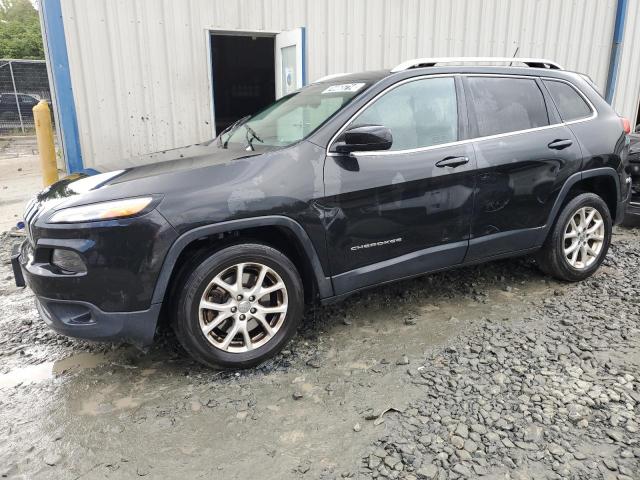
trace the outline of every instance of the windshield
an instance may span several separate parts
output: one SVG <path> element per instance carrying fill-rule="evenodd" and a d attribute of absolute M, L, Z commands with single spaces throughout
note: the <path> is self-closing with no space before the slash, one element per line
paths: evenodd
<path fill-rule="evenodd" d="M 242 119 L 220 135 L 220 142 L 224 148 L 231 144 L 239 144 L 253 150 L 257 145 L 282 147 L 295 143 L 305 138 L 315 130 L 339 110 L 349 103 L 356 95 L 364 91 L 367 85 L 363 83 L 336 84 L 312 85 L 280 99 L 248 120 Z"/>

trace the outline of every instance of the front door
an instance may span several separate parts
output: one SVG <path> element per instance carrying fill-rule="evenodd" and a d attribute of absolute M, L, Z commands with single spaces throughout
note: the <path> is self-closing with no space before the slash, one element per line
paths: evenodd
<path fill-rule="evenodd" d="M 328 248 L 335 290 L 340 294 L 370 285 L 461 263 L 467 250 L 473 199 L 475 159 L 471 143 L 458 143 L 460 128 L 457 93 L 461 87 L 453 76 L 412 79 L 394 86 L 377 98 L 343 128 L 375 124 L 390 128 L 394 143 L 389 151 L 355 152 L 348 156 L 330 152 L 325 164 L 325 192 L 324 206 Z"/>
<path fill-rule="evenodd" d="M 276 69 L 275 75 L 276 87 L 276 98 L 279 98 L 297 90 L 306 84 L 305 45 L 305 29 L 300 27 L 289 31 L 286 31 L 276 35 L 275 45 Z"/>
<path fill-rule="evenodd" d="M 562 185 L 568 177 L 579 170 L 581 165 L 581 153 L 579 145 L 570 129 L 562 123 L 550 99 L 539 80 L 532 78 L 513 77 L 469 76 L 465 81 L 473 134 L 477 139 L 474 143 L 477 162 L 477 194 L 473 219 L 470 246 L 466 261 L 473 261 L 535 247 Z"/>

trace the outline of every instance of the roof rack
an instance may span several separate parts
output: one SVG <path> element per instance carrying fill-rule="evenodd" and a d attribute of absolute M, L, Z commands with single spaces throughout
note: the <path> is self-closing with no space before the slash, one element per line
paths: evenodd
<path fill-rule="evenodd" d="M 437 57 L 433 58 L 419 58 L 408 60 L 399 64 L 390 71 L 393 73 L 415 68 L 426 67 L 432 67 L 440 63 L 450 63 L 481 62 L 485 63 L 492 62 L 506 62 L 513 63 L 515 62 L 524 64 L 529 67 L 536 68 L 542 68 L 563 70 L 563 67 L 557 63 L 546 59 L 534 58 L 489 57 Z"/>

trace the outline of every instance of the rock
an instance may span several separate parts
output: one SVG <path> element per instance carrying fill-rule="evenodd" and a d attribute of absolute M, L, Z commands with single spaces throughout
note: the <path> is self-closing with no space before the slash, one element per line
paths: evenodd
<path fill-rule="evenodd" d="M 303 398 L 304 398 L 304 394 L 298 391 L 294 391 L 296 392 L 293 392 L 292 397 L 295 400 L 299 400 Z"/>
<path fill-rule="evenodd" d="M 550 443 L 547 448 L 550 453 L 555 456 L 562 456 L 566 453 L 564 449 L 559 445 L 554 443 Z"/>
<path fill-rule="evenodd" d="M 361 425 L 358 423 L 356 423 L 353 427 L 354 432 L 360 432 L 361 430 Z"/>
<path fill-rule="evenodd" d="M 368 467 L 372 470 L 376 470 L 382 462 L 381 458 L 373 454 L 370 454 L 368 458 Z"/>
<path fill-rule="evenodd" d="M 307 365 L 315 369 L 318 369 L 322 367 L 322 363 L 319 358 L 315 357 L 308 360 L 307 359 L 306 365 Z"/>
<path fill-rule="evenodd" d="M 421 467 L 416 471 L 418 478 L 423 479 L 435 479 L 438 474 L 438 469 L 436 465 L 430 464 L 429 465 Z"/>
<path fill-rule="evenodd" d="M 589 409 L 582 405 L 573 403 L 568 405 L 567 409 L 569 418 L 572 422 L 576 423 L 583 419 L 588 413 Z"/>
<path fill-rule="evenodd" d="M 450 441 L 453 446 L 457 449 L 461 449 L 465 446 L 464 445 L 465 442 L 463 438 L 453 435 L 455 436 L 452 436 Z"/>
<path fill-rule="evenodd" d="M 394 469 L 397 464 L 401 463 L 401 459 L 395 456 L 389 455 L 383 459 L 384 464 L 388 466 L 390 469 Z"/>
<path fill-rule="evenodd" d="M 53 452 L 50 452 L 45 455 L 43 460 L 46 465 L 51 466 L 55 466 L 61 463 L 62 459 L 62 456 L 58 454 Z"/>
<path fill-rule="evenodd" d="M 456 427 L 454 434 L 464 439 L 467 439 L 469 435 L 468 427 L 465 424 L 459 423 Z"/>
<path fill-rule="evenodd" d="M 604 458 L 602 461 L 606 468 L 612 471 L 616 471 L 618 470 L 618 466 L 616 462 L 613 459 L 609 458 Z"/>
<path fill-rule="evenodd" d="M 543 437 L 544 432 L 543 428 L 534 424 L 528 424 L 524 431 L 524 438 L 523 436 L 525 442 L 530 442 L 537 443 L 541 441 Z"/>
<path fill-rule="evenodd" d="M 501 439 L 503 445 L 507 448 L 513 448 L 517 447 L 515 445 L 509 438 L 505 437 Z"/>
<path fill-rule="evenodd" d="M 507 381 L 507 377 L 504 373 L 498 372 L 494 374 L 492 378 L 494 382 L 495 383 L 499 385 L 504 385 Z"/>
<path fill-rule="evenodd" d="M 467 439 L 464 443 L 464 450 L 465 450 L 470 453 L 474 453 L 477 449 L 478 451 L 478 446 L 473 440 Z"/>
<path fill-rule="evenodd" d="M 136 474 L 141 477 L 143 477 L 149 475 L 151 471 L 151 469 L 150 465 L 146 464 L 141 464 L 136 467 Z"/>
<path fill-rule="evenodd" d="M 624 436 L 621 432 L 616 430 L 609 429 L 605 431 L 606 435 L 616 442 L 621 443 L 624 441 Z"/>
<path fill-rule="evenodd" d="M 471 429 L 472 431 L 482 435 L 486 433 L 486 427 L 483 426 L 483 425 L 476 423 L 471 425 Z"/>
<path fill-rule="evenodd" d="M 471 471 L 468 467 L 464 465 L 459 463 L 454 466 L 452 470 L 456 473 L 464 477 L 469 477 L 473 476 Z"/>
<path fill-rule="evenodd" d="M 403 355 L 398 361 L 397 359 L 396 365 L 409 365 L 410 362 L 408 357 L 406 356 L 408 355 Z"/>

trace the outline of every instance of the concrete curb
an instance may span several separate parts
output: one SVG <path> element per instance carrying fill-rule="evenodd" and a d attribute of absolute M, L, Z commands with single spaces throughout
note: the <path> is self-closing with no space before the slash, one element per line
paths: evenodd
<path fill-rule="evenodd" d="M 0 141 L 21 140 L 36 140 L 36 136 L 34 135 L 18 135 L 16 136 L 0 136 Z"/>

